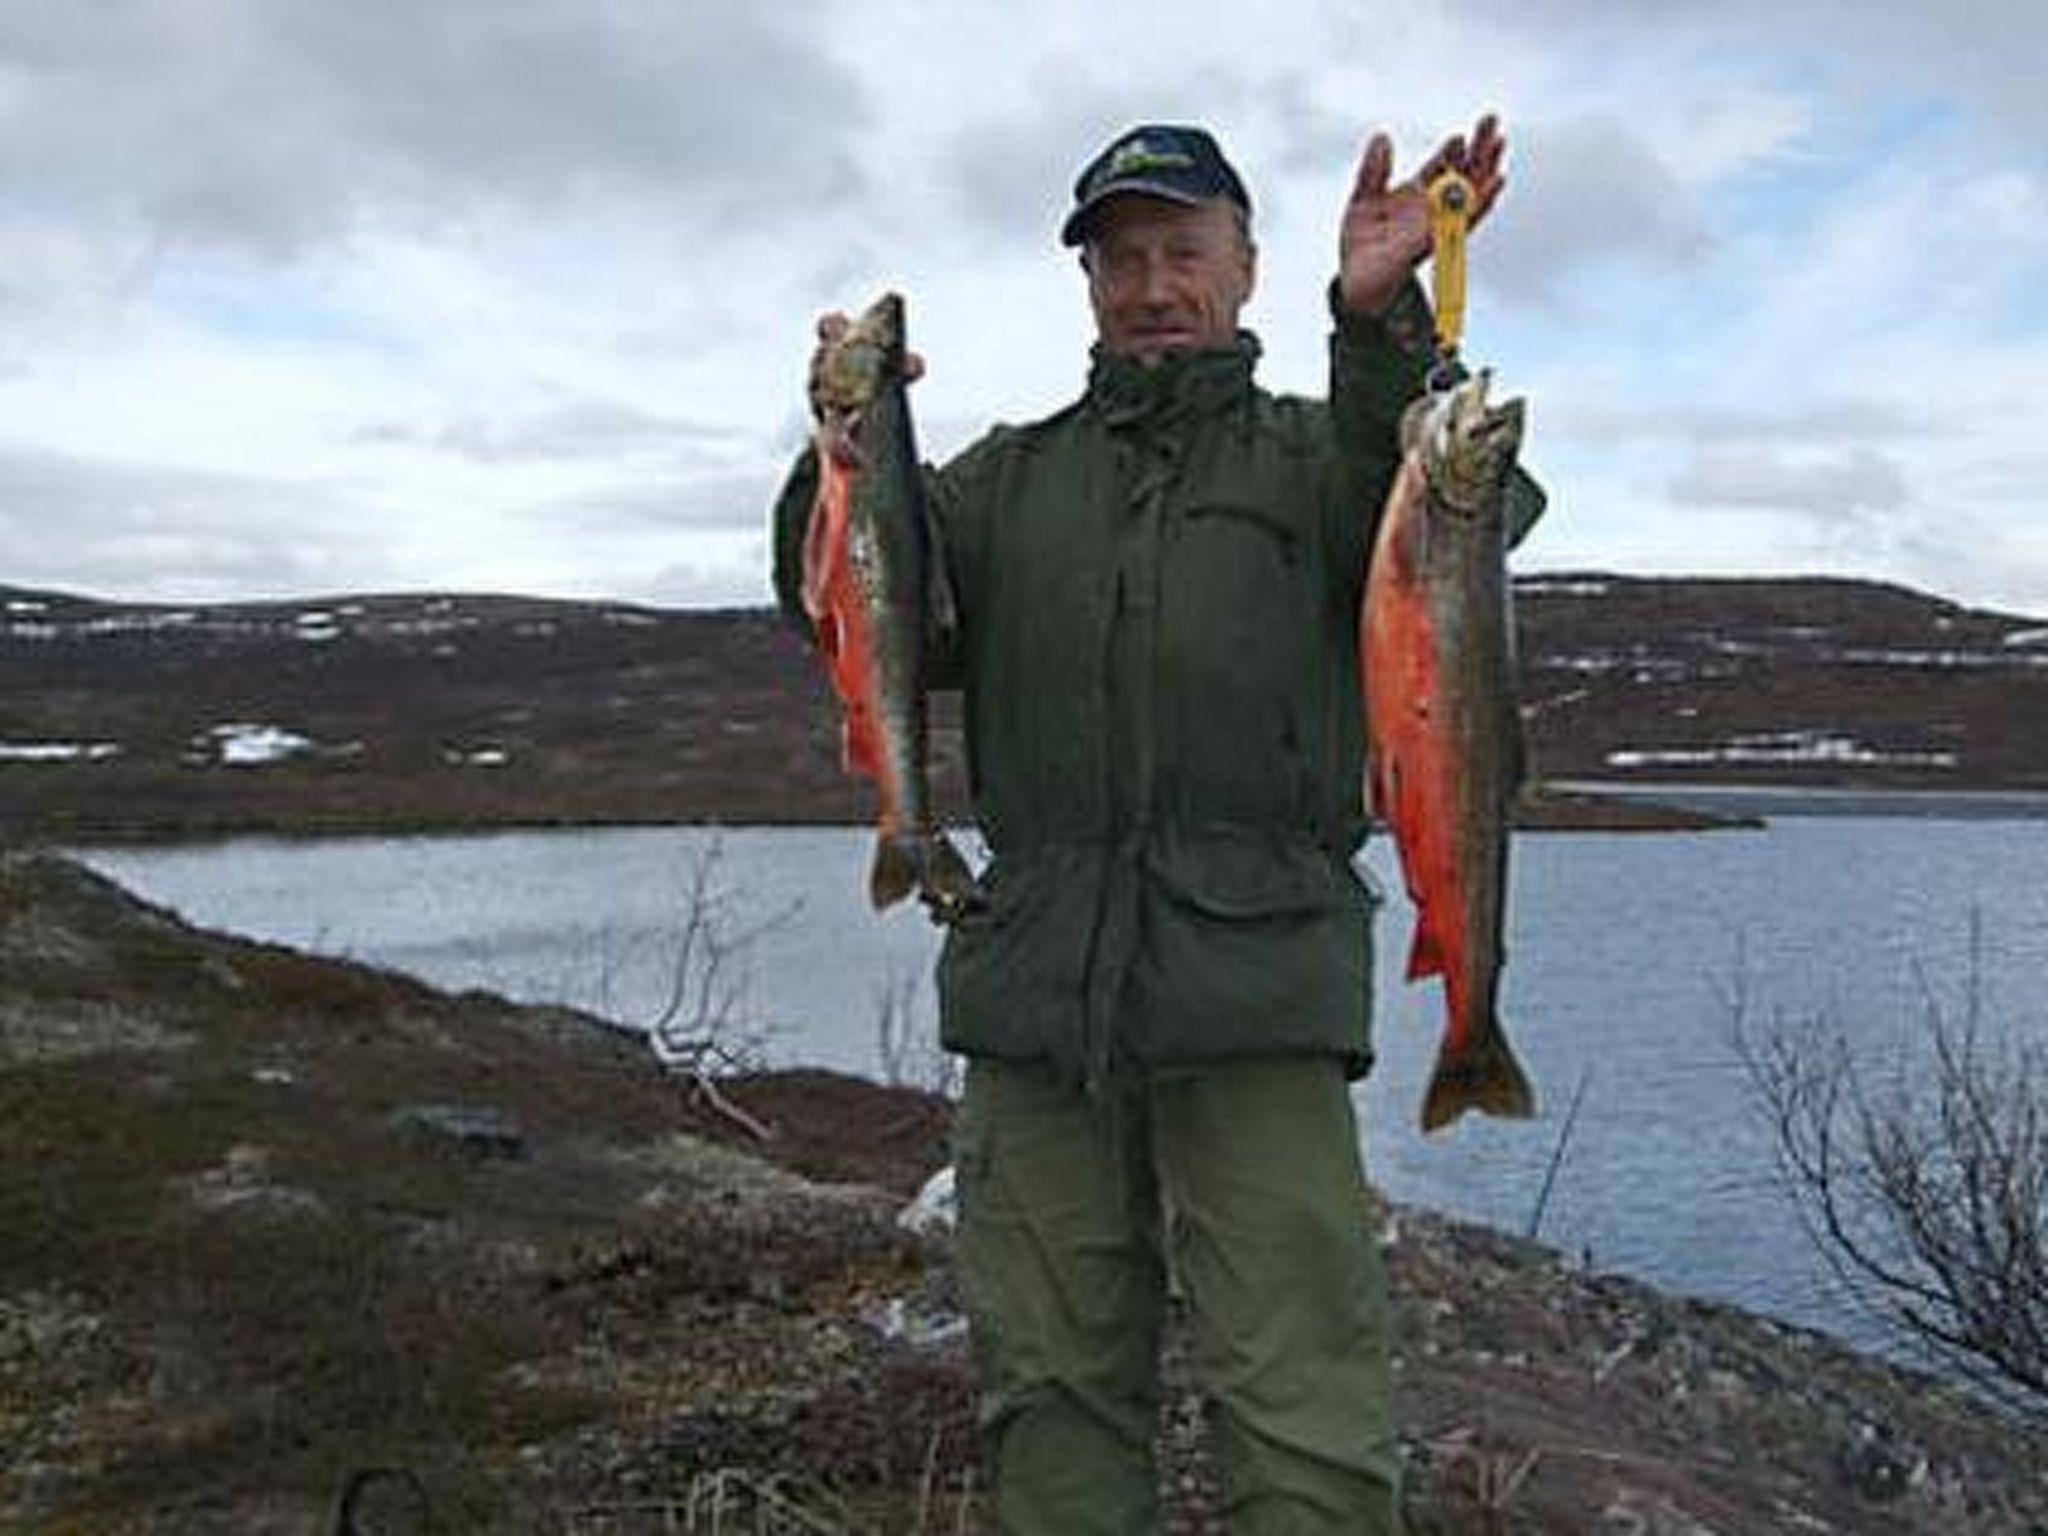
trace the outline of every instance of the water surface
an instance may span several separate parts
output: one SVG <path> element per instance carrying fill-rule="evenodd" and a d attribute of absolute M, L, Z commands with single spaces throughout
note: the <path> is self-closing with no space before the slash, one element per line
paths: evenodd
<path fill-rule="evenodd" d="M 1985 1016 L 2048 1035 L 2036 981 L 2048 968 L 2048 820 L 1829 815 L 1784 817 L 1758 832 L 1521 835 L 1514 845 L 1505 1018 L 1543 1099 L 1541 1119 L 1522 1125 L 1472 1119 L 1429 1139 L 1414 1124 L 1440 1024 L 1438 990 L 1401 982 L 1411 918 L 1384 842 L 1369 847 L 1364 867 L 1389 897 L 1379 919 L 1378 1068 L 1358 1090 L 1368 1164 L 1395 1196 L 1521 1231 L 1529 1222 L 1574 1089 L 1587 1085 L 1540 1235 L 1592 1263 L 1854 1334 L 1773 1174 L 1765 1135 L 1730 1040 L 1734 1019 L 1823 1018 L 1843 1025 L 1878 1062 L 1911 1058 L 1929 1006 L 1960 1014 L 1974 989 Z M 244 839 L 182 847 L 85 851 L 88 862 L 201 923 L 414 972 L 446 987 L 481 987 L 648 1024 L 667 1004 L 694 880 L 705 879 L 732 950 L 720 968 L 739 1022 L 764 1029 L 769 1059 L 881 1075 L 881 1019 L 890 1007 L 915 1010 L 917 1048 L 893 1063 L 916 1076 L 934 1069 L 929 971 L 937 939 L 916 910 L 878 918 L 865 907 L 866 830 L 664 828 L 315 841 Z"/>

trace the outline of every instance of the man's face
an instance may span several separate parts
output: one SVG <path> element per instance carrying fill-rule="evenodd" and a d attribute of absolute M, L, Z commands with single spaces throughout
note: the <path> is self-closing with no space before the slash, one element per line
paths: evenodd
<path fill-rule="evenodd" d="M 1106 351 L 1152 365 L 1171 352 L 1228 344 L 1236 334 L 1239 313 L 1251 294 L 1255 276 L 1255 253 L 1232 205 L 1219 200 L 1192 206 L 1131 192 L 1111 198 L 1096 211 L 1082 257 L 1099 340 Z"/>

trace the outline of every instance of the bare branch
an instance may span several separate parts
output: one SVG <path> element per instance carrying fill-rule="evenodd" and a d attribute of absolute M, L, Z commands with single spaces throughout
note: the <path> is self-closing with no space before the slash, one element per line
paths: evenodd
<path fill-rule="evenodd" d="M 1960 1022 L 1944 1011 L 1920 972 L 1925 1051 L 1874 1092 L 1841 1026 L 1816 1020 L 1795 1028 L 1780 1018 L 1761 1031 L 1747 1018 L 1747 992 L 1731 993 L 1733 1041 L 1772 1135 L 1780 1171 L 1810 1235 L 1846 1289 L 1905 1341 L 1920 1346 L 1957 1373 L 2013 1404 L 2048 1412 L 2048 1057 L 2040 1047 L 1989 1031 L 1978 974 L 1982 935 L 1972 914 L 1969 986 Z"/>
<path fill-rule="evenodd" d="M 790 921 L 802 904 L 797 900 L 751 923 L 744 923 L 736 895 L 722 882 L 723 844 L 716 839 L 688 858 L 676 923 L 666 959 L 667 996 L 647 1027 L 650 1044 L 665 1068 L 687 1079 L 697 1094 L 714 1110 L 759 1139 L 772 1137 L 772 1129 L 737 1105 L 718 1089 L 716 1079 L 760 1068 L 763 1032 L 751 1015 L 748 999 L 751 982 L 748 964 L 752 950 L 765 935 Z"/>

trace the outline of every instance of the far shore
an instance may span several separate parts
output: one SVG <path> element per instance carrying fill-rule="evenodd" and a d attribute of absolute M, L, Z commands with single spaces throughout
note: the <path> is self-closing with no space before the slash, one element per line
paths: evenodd
<path fill-rule="evenodd" d="M 1817 784 L 1561 779 L 1542 782 L 1526 791 L 1515 808 L 1514 827 L 1528 833 L 1692 832 L 1759 828 L 1775 817 L 1886 816 L 1961 819 L 2048 819 L 2048 789 L 1930 787 L 1845 783 Z M 760 827 L 858 827 L 865 823 L 841 814 L 811 814 L 799 806 L 729 817 L 702 814 L 674 817 L 521 814 L 382 816 L 371 813 L 296 816 L 277 810 L 251 815 L 153 813 L 145 810 L 119 816 L 80 817 L 68 824 L 37 823 L 10 827 L 0 811 L 0 846 L 139 846 L 262 838 L 293 841 L 673 828 Z"/>
<path fill-rule="evenodd" d="M 1951 788 L 1918 786 L 1835 784 L 1728 783 L 1663 781 L 1568 780 L 1546 786 L 1553 792 L 1664 807 L 1752 817 L 1789 816 L 1896 816 L 1968 819 L 2048 819 L 2048 789 Z"/>

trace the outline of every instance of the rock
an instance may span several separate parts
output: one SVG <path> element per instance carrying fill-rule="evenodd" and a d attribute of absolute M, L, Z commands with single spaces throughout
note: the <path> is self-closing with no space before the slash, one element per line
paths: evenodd
<path fill-rule="evenodd" d="M 236 1143 L 228 1149 L 220 1164 L 178 1181 L 193 1204 L 202 1210 L 260 1212 L 276 1214 L 319 1213 L 324 1209 L 322 1200 L 309 1192 L 273 1183 L 269 1178 L 272 1154 L 267 1147 L 250 1143 Z"/>
<path fill-rule="evenodd" d="M 531 1144 L 519 1126 L 495 1108 L 454 1105 L 418 1105 L 403 1107 L 392 1114 L 391 1121 L 398 1128 L 447 1139 L 479 1158 L 499 1158 L 522 1162 L 532 1156 Z"/>
<path fill-rule="evenodd" d="M 433 1528 L 431 1510 L 426 1492 L 417 1475 L 405 1468 L 372 1467 L 353 1472 L 345 1481 L 338 1497 L 331 1529 L 335 1536 L 421 1536 Z"/>
<path fill-rule="evenodd" d="M 902 1211 L 897 1218 L 898 1226 L 920 1237 L 952 1232 L 957 1225 L 957 1205 L 954 1167 L 949 1165 L 931 1176 L 914 1199 Z"/>
<path fill-rule="evenodd" d="M 1899 1443 L 1888 1427 L 1865 1422 L 1858 1424 L 1837 1455 L 1837 1467 L 1844 1479 L 1861 1498 L 1874 1503 L 1889 1503 L 1903 1496 L 1926 1477 L 1927 1461 Z"/>
<path fill-rule="evenodd" d="M 1633 1488 L 1624 1488 L 1601 1513 L 1593 1530 L 1597 1536 L 1723 1536 L 1716 1529 L 1699 1521 L 1664 1497 Z"/>

